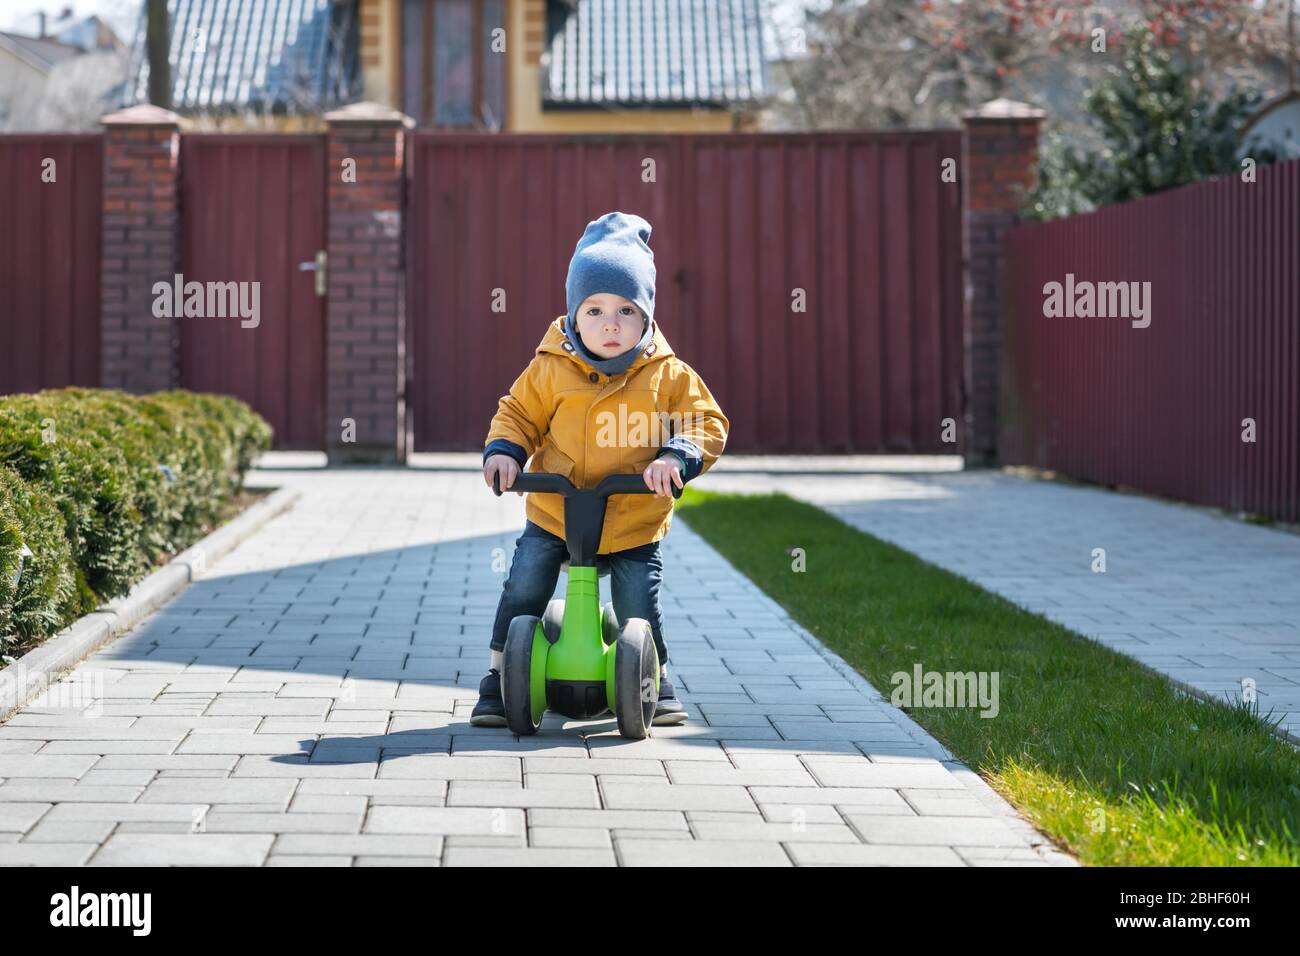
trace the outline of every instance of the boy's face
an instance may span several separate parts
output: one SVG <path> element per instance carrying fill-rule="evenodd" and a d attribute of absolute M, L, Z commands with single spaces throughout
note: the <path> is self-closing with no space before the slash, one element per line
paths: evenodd
<path fill-rule="evenodd" d="M 627 352 L 640 340 L 644 330 L 644 318 L 639 308 L 632 302 L 624 297 L 607 293 L 598 293 L 586 298 L 576 312 L 577 331 L 586 347 L 593 353 L 602 358 L 612 358 Z"/>

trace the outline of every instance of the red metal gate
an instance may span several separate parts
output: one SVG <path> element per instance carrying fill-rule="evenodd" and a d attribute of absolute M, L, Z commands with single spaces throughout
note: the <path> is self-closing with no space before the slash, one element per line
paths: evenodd
<path fill-rule="evenodd" d="M 325 247 L 325 140 L 319 135 L 215 135 L 199 134 L 181 138 L 182 271 L 184 283 L 258 283 L 260 302 L 256 321 L 229 316 L 181 317 L 181 381 L 186 388 L 233 395 L 248 402 L 274 426 L 278 449 L 319 449 L 324 439 L 325 300 L 316 294 L 313 273 L 299 269 Z"/>
<path fill-rule="evenodd" d="M 76 385 L 94 387 L 100 383 L 100 269 L 103 144 L 100 135 L 34 134 L 0 137 L 0 394 Z"/>
<path fill-rule="evenodd" d="M 960 446 L 942 443 L 943 418 L 962 419 L 961 203 L 958 184 L 942 181 L 943 160 L 960 158 L 960 131 L 743 135 L 601 136 L 415 133 L 408 162 L 408 319 L 414 443 L 419 450 L 480 448 L 498 399 L 529 359 L 548 322 L 564 312 L 564 280 L 574 246 L 588 220 L 615 209 L 642 215 L 651 223 L 657 269 L 656 316 L 675 351 L 701 373 L 733 424 L 728 450 L 753 452 L 879 451 L 956 452 Z M 506 312 L 491 310 L 497 289 L 506 292 Z M 792 311 L 792 296 L 804 289 L 806 312 Z M 644 179 L 652 159 L 654 182 Z"/>

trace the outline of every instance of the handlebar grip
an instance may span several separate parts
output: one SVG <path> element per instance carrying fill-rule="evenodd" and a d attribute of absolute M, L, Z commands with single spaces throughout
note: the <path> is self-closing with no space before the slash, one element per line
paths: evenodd
<path fill-rule="evenodd" d="M 654 494 L 646 485 L 642 476 L 638 474 L 620 474 L 606 477 L 597 487 L 597 494 L 606 497 L 615 494 Z M 680 499 L 683 489 L 670 483 L 671 492 L 674 499 Z"/>
<path fill-rule="evenodd" d="M 508 490 L 526 493 L 531 492 L 554 493 L 566 496 L 576 489 L 567 478 L 560 474 L 521 471 L 516 476 L 512 484 Z M 500 472 L 494 473 L 493 487 L 494 493 L 499 497 L 502 493 L 500 486 Z"/>

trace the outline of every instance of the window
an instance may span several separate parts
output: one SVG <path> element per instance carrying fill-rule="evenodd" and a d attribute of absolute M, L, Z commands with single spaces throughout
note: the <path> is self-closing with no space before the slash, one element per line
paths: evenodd
<path fill-rule="evenodd" d="M 402 0 L 402 107 L 421 126 L 500 129 L 505 121 L 505 50 L 493 51 L 493 32 L 504 28 L 504 0 Z"/>

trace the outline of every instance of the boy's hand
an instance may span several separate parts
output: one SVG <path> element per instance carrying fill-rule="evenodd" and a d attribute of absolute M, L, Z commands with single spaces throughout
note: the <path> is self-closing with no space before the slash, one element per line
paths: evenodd
<path fill-rule="evenodd" d="M 495 475 L 500 475 L 500 487 L 503 492 L 507 491 L 513 484 L 519 472 L 518 463 L 509 455 L 495 454 L 488 457 L 484 464 L 483 471 L 485 482 L 489 488 L 493 488 L 493 479 Z M 516 494 L 522 496 L 523 492 L 516 492 Z"/>
<path fill-rule="evenodd" d="M 672 484 L 681 489 L 684 485 L 679 461 L 675 456 L 666 454 L 651 463 L 644 471 L 643 477 L 648 488 L 652 490 L 657 496 L 672 496 Z"/>

